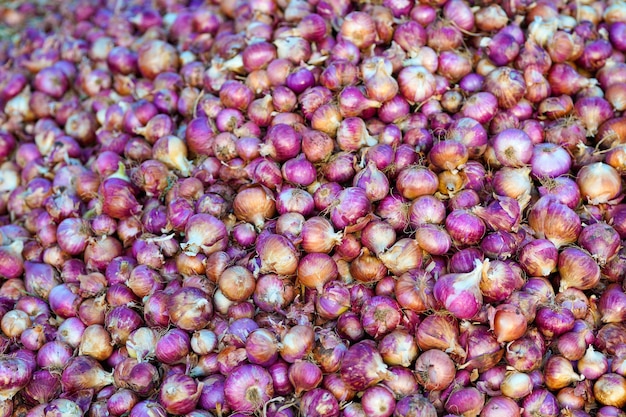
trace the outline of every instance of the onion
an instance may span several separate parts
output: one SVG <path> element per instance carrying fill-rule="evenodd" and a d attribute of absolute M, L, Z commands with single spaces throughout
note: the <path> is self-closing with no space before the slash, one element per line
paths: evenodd
<path fill-rule="evenodd" d="M 0 401 L 10 400 L 23 388 L 31 381 L 32 371 L 29 367 L 27 362 L 20 358 L 13 358 L 7 357 L 1 359 L 0 362 L 3 376 L 0 380 L 3 382 L 0 385 Z"/>
<path fill-rule="evenodd" d="M 297 274 L 298 280 L 301 284 L 309 288 L 314 288 L 321 292 L 323 286 L 327 283 L 337 278 L 338 272 L 336 263 L 330 256 L 322 253 L 310 253 L 303 257 L 298 264 Z"/>
<path fill-rule="evenodd" d="M 420 394 L 411 394 L 399 400 L 396 405 L 396 411 L 394 415 L 398 416 L 425 417 L 433 417 L 437 416 L 437 412 L 434 406 L 424 397 Z"/>
<path fill-rule="evenodd" d="M 480 415 L 482 417 L 494 417 L 499 416 L 503 413 L 508 416 L 515 417 L 520 416 L 520 408 L 515 401 L 509 398 L 502 396 L 497 397 L 492 397 L 485 405 Z"/>
<path fill-rule="evenodd" d="M 468 319 L 474 316 L 478 312 L 482 305 L 482 295 L 479 288 L 479 284 L 486 267 L 488 267 L 489 263 L 482 263 L 476 259 L 473 271 L 462 274 L 450 274 L 440 277 L 435 284 L 433 291 L 436 300 L 456 317 L 462 319 Z"/>
<path fill-rule="evenodd" d="M 451 393 L 445 404 L 446 411 L 453 413 L 458 413 L 469 416 L 472 415 L 478 415 L 482 409 L 485 403 L 484 395 L 475 388 L 471 387 L 467 388 L 461 388 Z"/>
<path fill-rule="evenodd" d="M 582 250 L 574 247 L 570 247 L 563 250 L 559 255 L 558 268 L 561 279 L 560 287 L 560 291 L 564 291 L 568 288 L 576 288 L 582 290 L 586 290 L 594 288 L 598 283 L 600 279 L 600 268 L 596 262 L 586 253 Z"/>
<path fill-rule="evenodd" d="M 328 390 L 317 388 L 305 393 L 302 397 L 300 405 L 302 413 L 308 416 L 315 417 L 323 417 L 327 416 L 334 417 L 339 417 L 339 405 L 336 399 Z"/>
<path fill-rule="evenodd" d="M 417 344 L 412 336 L 407 332 L 400 330 L 395 330 L 381 339 L 378 346 L 378 349 L 385 363 L 389 365 L 401 365 L 407 367 L 410 365 L 417 356 L 418 352 Z"/>
<path fill-rule="evenodd" d="M 528 220 L 529 224 L 540 238 L 545 238 L 549 240 L 558 248 L 563 245 L 575 242 L 581 230 L 581 225 L 580 218 L 568 207 L 558 202 L 554 197 L 547 195 L 539 199 L 532 208 L 529 214 Z"/>
<path fill-rule="evenodd" d="M 396 406 L 396 401 L 392 392 L 388 388 L 379 385 L 368 388 L 364 391 L 361 400 L 361 404 L 366 415 L 381 417 L 388 417 L 392 415 Z"/>
<path fill-rule="evenodd" d="M 224 224 L 212 215 L 200 213 L 190 217 L 185 228 L 186 242 L 181 244 L 181 248 L 188 253 L 194 255 L 201 251 L 206 255 L 226 249 L 227 239 L 227 232 Z"/>
<path fill-rule="evenodd" d="M 273 395 L 274 391 L 272 383 L 272 379 L 268 371 L 257 365 L 245 364 L 236 368 L 229 374 L 224 383 L 224 394 L 226 402 L 232 410 L 242 412 L 253 412 L 260 409 Z"/>
<path fill-rule="evenodd" d="M 138 67 L 141 74 L 147 78 L 152 79 L 156 77 L 160 73 L 167 71 L 177 71 L 179 63 L 178 58 L 175 48 L 171 45 L 161 40 L 152 40 L 142 44 L 138 51 Z"/>
<path fill-rule="evenodd" d="M 64 391 L 72 391 L 86 389 L 101 389 L 105 386 L 113 383 L 113 378 L 112 374 L 105 372 L 101 365 L 95 359 L 84 356 L 80 356 L 72 358 L 65 368 L 62 375 L 61 380 Z"/>
<path fill-rule="evenodd" d="M 293 275 L 296 271 L 298 267 L 298 262 L 297 253 L 293 245 L 286 237 L 275 234 L 271 234 L 268 236 L 257 240 L 257 252 L 261 263 L 259 272 L 264 273 L 275 273 L 281 275 Z"/>
<path fill-rule="evenodd" d="M 374 296 L 364 302 L 361 311 L 361 321 L 364 331 L 371 336 L 377 339 L 394 330 L 400 324 L 401 318 L 400 305 L 393 299 L 386 296 Z"/>
<path fill-rule="evenodd" d="M 346 353 L 343 360 L 340 371 L 342 379 L 347 383 L 349 387 L 357 391 L 361 391 L 368 387 L 372 386 L 388 378 L 389 372 L 381 357 L 380 353 L 375 349 L 376 346 L 368 341 L 363 341 L 351 346 Z"/>
<path fill-rule="evenodd" d="M 601 376 L 595 383 L 593 389 L 594 395 L 597 401 L 602 404 L 608 406 L 612 406 L 622 408 L 626 405 L 626 379 L 620 375 L 612 373 L 608 373 Z"/>
<path fill-rule="evenodd" d="M 263 227 L 265 220 L 273 216 L 275 212 L 275 204 L 268 190 L 261 186 L 253 186 L 240 191 L 235 198 L 233 205 L 235 216 L 240 219 L 252 223 L 259 229 Z"/>
<path fill-rule="evenodd" d="M 203 383 L 198 384 L 189 376 L 177 374 L 173 374 L 163 380 L 159 393 L 159 401 L 164 407 L 167 412 L 172 414 L 187 413 L 192 411 L 195 407 L 201 393 Z"/>
<path fill-rule="evenodd" d="M 445 389 L 453 382 L 455 374 L 455 364 L 446 353 L 436 349 L 432 349 L 423 352 L 417 359 L 415 365 L 416 377 L 420 385 L 429 391 L 440 391 Z"/>
<path fill-rule="evenodd" d="M 290 328 L 282 337 L 280 350 L 280 354 L 283 359 L 288 362 L 291 363 L 303 358 L 310 353 L 313 348 L 315 335 L 313 330 L 310 326 L 302 325 L 297 325 Z"/>
<path fill-rule="evenodd" d="M 132 2 L 81 0 L 69 4 L 26 2 L 2 9 L 2 20 L 10 30 L 0 41 L 0 339 L 0 416 L 164 416 L 262 415 L 270 417 L 321 416 L 556 416 L 621 415 L 626 359 L 626 204 L 622 203 L 626 157 L 626 13 L 622 1 L 564 2 L 434 0 L 357 2 L 346 0 Z"/>
<path fill-rule="evenodd" d="M 588 200 L 592 204 L 610 203 L 614 199 L 621 193 L 622 189 L 621 180 L 618 172 L 612 166 L 600 162 L 585 166 L 579 170 L 576 181 L 581 191 L 582 196 Z"/>
<path fill-rule="evenodd" d="M 525 373 L 514 371 L 508 372 L 501 384 L 500 389 L 503 395 L 506 397 L 514 399 L 521 399 L 531 393 L 533 389 L 531 378 Z"/>

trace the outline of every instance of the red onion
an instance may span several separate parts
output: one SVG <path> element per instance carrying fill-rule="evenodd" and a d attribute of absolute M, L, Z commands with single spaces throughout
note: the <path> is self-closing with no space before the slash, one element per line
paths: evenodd
<path fill-rule="evenodd" d="M 367 341 L 363 341 L 351 346 L 345 354 L 340 371 L 342 379 L 353 389 L 359 391 L 384 380 L 388 377 L 388 372 L 387 367 L 383 362 L 382 358 L 379 353 L 375 350 L 375 345 Z"/>
<path fill-rule="evenodd" d="M 445 404 L 445 410 L 452 413 L 458 413 L 466 415 L 478 415 L 483 408 L 485 401 L 484 395 L 475 388 L 470 387 L 468 388 L 461 388 L 451 393 Z"/>
<path fill-rule="evenodd" d="M 323 416 L 338 417 L 340 412 L 338 403 L 335 397 L 327 390 L 321 388 L 317 388 L 307 392 L 302 396 L 300 404 L 301 412 L 312 417 L 321 417 Z"/>
<path fill-rule="evenodd" d="M 529 375 L 521 372 L 511 371 L 506 374 L 506 375 L 500 386 L 501 393 L 509 398 L 516 399 L 520 399 L 525 397 L 532 392 L 533 388 L 531 379 Z"/>
<path fill-rule="evenodd" d="M 396 401 L 392 392 L 388 388 L 379 385 L 368 388 L 364 391 L 361 400 L 361 404 L 366 415 L 381 417 L 388 417 L 392 415 L 396 406 Z"/>
<path fill-rule="evenodd" d="M 467 357 L 464 367 L 468 370 L 473 369 L 478 369 L 480 373 L 491 368 L 500 361 L 504 353 L 494 334 L 485 326 L 479 325 L 475 325 L 464 322 L 460 325 L 462 326 L 460 338 L 461 343 L 466 347 Z"/>
<path fill-rule="evenodd" d="M 168 304 L 168 314 L 171 321 L 178 327 L 188 331 L 203 329 L 209 322 L 213 313 L 213 307 L 210 301 L 206 299 L 206 294 L 198 288 L 187 287 L 177 291 L 170 296 Z"/>
<path fill-rule="evenodd" d="M 214 374 L 202 380 L 202 391 L 198 400 L 198 407 L 204 410 L 216 410 L 218 407 L 227 412 L 229 411 L 229 406 L 225 403 L 224 394 L 224 385 L 225 377 L 219 374 Z"/>
<path fill-rule="evenodd" d="M 264 224 L 266 219 L 272 217 L 275 212 L 275 204 L 271 197 L 270 191 L 261 186 L 253 186 L 240 191 L 235 198 L 233 205 L 235 215 L 240 219 L 254 224 L 257 228 L 261 228 Z"/>
<path fill-rule="evenodd" d="M 403 274 L 397 279 L 395 288 L 396 298 L 399 304 L 403 307 L 420 313 L 432 308 L 436 305 L 433 293 L 433 288 L 435 281 L 433 276 L 428 272 L 417 269 L 418 270 L 409 271 Z"/>
<path fill-rule="evenodd" d="M 600 298 L 598 305 L 598 309 L 602 316 L 602 322 L 606 323 L 619 322 L 623 320 L 622 318 L 626 312 L 624 304 L 626 301 L 626 296 L 618 284 L 610 284 L 604 291 Z"/>
<path fill-rule="evenodd" d="M 517 403 L 513 400 L 507 397 L 501 396 L 493 397 L 489 400 L 488 400 L 480 414 L 481 417 L 495 417 L 501 415 L 504 413 L 508 416 L 515 417 L 519 417 L 521 412 L 520 408 Z"/>
<path fill-rule="evenodd" d="M 23 394 L 27 400 L 27 401 L 35 403 L 43 404 L 57 397 L 61 392 L 60 376 L 54 374 L 47 370 L 40 370 L 34 372 L 30 381 L 24 389 Z"/>
<path fill-rule="evenodd" d="M 509 167 L 519 167 L 527 164 L 531 161 L 533 154 L 533 145 L 531 139 L 524 131 L 517 129 L 506 129 L 495 136 L 492 140 L 492 144 L 497 160 L 503 165 Z"/>
<path fill-rule="evenodd" d="M 434 406 L 424 397 L 420 394 L 415 393 L 404 397 L 397 402 L 395 415 L 401 416 L 422 417 L 433 417 L 437 416 L 437 412 Z"/>
<path fill-rule="evenodd" d="M 600 352 L 594 350 L 593 346 L 590 345 L 585 354 L 578 362 L 577 367 L 579 373 L 588 380 L 593 380 L 597 379 L 608 372 L 609 368 L 609 364 L 605 355 Z"/>
<path fill-rule="evenodd" d="M 425 350 L 434 349 L 447 350 L 459 357 L 465 357 L 465 352 L 460 344 L 458 324 L 455 318 L 441 315 L 432 315 L 426 317 L 419 325 L 416 334 L 416 341 L 421 350 Z"/>
<path fill-rule="evenodd" d="M 279 360 L 268 368 L 273 381 L 274 389 L 275 393 L 279 395 L 285 395 L 289 394 L 293 392 L 293 387 L 289 381 L 288 376 L 288 372 L 289 366 L 285 361 Z"/>
<path fill-rule="evenodd" d="M 113 383 L 113 378 L 112 374 L 105 372 L 101 365 L 94 358 L 78 356 L 70 360 L 69 364 L 65 368 L 62 375 L 61 380 L 64 391 L 72 391 L 84 389 L 100 389 L 107 385 Z"/>
<path fill-rule="evenodd" d="M 537 233 L 538 237 L 548 239 L 558 248 L 563 245 L 575 242 L 581 230 L 580 219 L 570 208 L 558 202 L 554 197 L 548 195 L 539 199 L 532 208 L 529 214 L 528 220 L 531 227 Z"/>
<path fill-rule="evenodd" d="M 446 218 L 446 228 L 452 239 L 456 244 L 465 245 L 470 245 L 479 243 L 485 233 L 486 229 L 485 225 L 481 219 L 470 211 L 466 210 L 453 210 Z"/>
<path fill-rule="evenodd" d="M 0 247 L 0 260 L 2 260 L 0 270 L 0 275 L 8 279 L 20 277 L 23 272 L 23 259 L 21 254 L 24 244 L 21 240 L 16 240 L 11 243 Z"/>
<path fill-rule="evenodd" d="M 326 283 L 318 295 L 315 301 L 316 310 L 319 315 L 324 318 L 331 319 L 337 318 L 346 311 L 347 311 L 350 306 L 350 295 L 349 290 L 344 284 L 339 281 L 331 281 Z"/>
<path fill-rule="evenodd" d="M 622 189 L 617 171 L 609 165 L 599 162 L 583 167 L 579 172 L 577 178 L 577 183 L 581 190 L 581 194 L 588 199 L 591 204 L 597 204 L 609 202 L 615 198 L 621 193 Z"/>
<path fill-rule="evenodd" d="M 536 323 L 537 327 L 544 336 L 549 337 L 558 336 L 572 329 L 574 325 L 575 318 L 570 310 L 556 306 L 546 306 L 538 309 L 536 319 Z"/>
<path fill-rule="evenodd" d="M 526 272 L 532 276 L 537 276 L 546 277 L 554 271 L 557 265 L 558 259 L 558 252 L 553 243 L 546 239 L 535 239 L 521 248 L 519 254 L 519 261 L 520 265 Z"/>
<path fill-rule="evenodd" d="M 434 94 L 435 86 L 435 78 L 427 69 L 420 65 L 413 65 L 404 68 L 398 76 L 399 89 L 404 98 L 411 103 L 422 102 L 428 99 Z"/>
<path fill-rule="evenodd" d="M 277 275 L 271 274 L 267 274 L 260 277 L 257 281 L 253 298 L 255 303 L 262 311 L 280 311 L 288 305 L 293 300 L 295 296 L 293 284 L 289 281 Z"/>
<path fill-rule="evenodd" d="M 167 413 L 165 409 L 160 404 L 155 401 L 151 400 L 145 400 L 138 403 L 134 406 L 130 412 L 129 417 L 143 417 L 148 416 L 162 417 L 166 417 Z"/>
<path fill-rule="evenodd" d="M 371 204 L 364 189 L 356 187 L 349 187 L 340 192 L 337 198 L 337 202 L 335 206 L 331 208 L 331 220 L 336 227 L 342 229 L 346 228 L 348 226 L 355 226 L 370 210 Z"/>
<path fill-rule="evenodd" d="M 547 179 L 543 181 L 543 185 L 538 188 L 540 196 L 551 195 L 557 198 L 557 200 L 572 209 L 576 209 L 580 204 L 581 200 L 581 196 L 579 188 L 573 179 L 563 176 L 552 179 Z"/>
<path fill-rule="evenodd" d="M 236 368 L 229 374 L 224 383 L 224 394 L 226 402 L 231 409 L 235 411 L 246 412 L 253 412 L 260 409 L 273 395 L 274 391 L 271 377 L 267 370 L 257 365 L 245 364 Z"/>
<path fill-rule="evenodd" d="M 176 71 L 178 68 L 178 57 L 175 48 L 163 41 L 157 40 L 152 40 L 143 44 L 138 51 L 138 68 L 142 75 L 150 79 L 154 79 L 156 75 L 165 71 Z"/>
<path fill-rule="evenodd" d="M 23 388 L 27 386 L 31 379 L 32 375 L 32 371 L 24 359 L 18 358 L 4 357 L 0 362 L 3 375 L 2 382 L 0 385 L 0 399 L 3 401 L 10 400 Z"/>
<path fill-rule="evenodd" d="M 49 294 L 49 301 L 51 310 L 56 314 L 66 318 L 75 317 L 77 314 L 78 307 L 81 301 L 80 297 L 76 294 L 77 290 L 74 285 L 66 284 L 61 284 L 53 287 Z"/>
<path fill-rule="evenodd" d="M 446 388 L 453 382 L 455 374 L 455 367 L 454 363 L 446 353 L 436 349 L 424 351 L 419 357 L 415 363 L 416 377 L 420 385 L 429 391 L 440 391 Z"/>
<path fill-rule="evenodd" d="M 561 277 L 560 286 L 561 291 L 571 287 L 583 290 L 593 289 L 598 283 L 600 279 L 600 268 L 593 258 L 582 250 L 574 247 L 564 249 L 559 255 L 558 268 Z"/>
<path fill-rule="evenodd" d="M 317 387 L 322 381 L 322 371 L 316 364 L 306 361 L 297 361 L 290 366 L 289 371 L 289 380 L 294 387 L 294 391 L 297 396 L 303 395 L 301 393 L 307 392 Z"/>
<path fill-rule="evenodd" d="M 202 391 L 203 383 L 198 384 L 194 379 L 186 375 L 173 374 L 166 377 L 162 383 L 159 392 L 159 401 L 168 413 L 175 414 L 179 414 L 188 413 L 194 410 Z"/>
<path fill-rule="evenodd" d="M 359 341 L 364 337 L 365 333 L 362 325 L 361 324 L 359 315 L 351 311 L 347 311 L 338 318 L 337 323 L 337 328 L 338 334 L 342 337 L 354 342 Z"/>
<path fill-rule="evenodd" d="M 291 363 L 303 358 L 313 349 L 314 339 L 315 335 L 313 329 L 307 325 L 297 325 L 290 328 L 286 333 L 282 335 L 280 354 L 283 359 L 288 362 Z"/>
<path fill-rule="evenodd" d="M 399 325 L 401 318 L 400 311 L 400 307 L 395 300 L 385 296 L 375 296 L 364 302 L 361 312 L 361 322 L 366 333 L 377 339 L 394 330 Z"/>

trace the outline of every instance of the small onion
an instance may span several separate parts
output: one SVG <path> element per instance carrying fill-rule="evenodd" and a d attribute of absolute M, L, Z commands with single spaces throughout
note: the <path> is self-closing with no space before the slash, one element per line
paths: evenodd
<path fill-rule="evenodd" d="M 258 365 L 244 364 L 234 369 L 227 377 L 224 383 L 224 394 L 226 402 L 231 409 L 235 411 L 251 413 L 260 409 L 273 396 L 274 390 L 271 376 L 268 371 Z"/>
<path fill-rule="evenodd" d="M 424 352 L 417 358 L 415 365 L 416 377 L 420 385 L 429 391 L 439 391 L 445 389 L 453 382 L 455 375 L 455 364 L 446 353 L 436 349 L 432 349 Z"/>
<path fill-rule="evenodd" d="M 329 255 L 322 253 L 309 253 L 301 258 L 298 264 L 297 272 L 298 282 L 309 288 L 316 289 L 321 292 L 323 286 L 327 283 L 336 279 L 338 275 L 337 264 Z"/>
<path fill-rule="evenodd" d="M 376 384 L 388 378 L 388 370 L 376 348 L 375 344 L 368 341 L 364 341 L 355 344 L 349 348 L 344 357 L 340 371 L 342 379 L 353 389 L 359 391 Z"/>
<path fill-rule="evenodd" d="M 302 397 L 300 402 L 301 414 L 313 417 L 338 417 L 340 412 L 338 402 L 331 392 L 321 388 L 317 388 L 305 393 Z"/>
<path fill-rule="evenodd" d="M 626 378 L 620 375 L 612 373 L 608 373 L 601 376 L 594 384 L 593 392 L 596 399 L 600 404 L 622 408 L 626 405 Z"/>
<path fill-rule="evenodd" d="M 610 203 L 614 199 L 621 193 L 622 189 L 621 179 L 619 173 L 611 166 L 601 162 L 583 166 L 578 173 L 576 181 L 581 190 L 581 194 L 592 204 Z"/>

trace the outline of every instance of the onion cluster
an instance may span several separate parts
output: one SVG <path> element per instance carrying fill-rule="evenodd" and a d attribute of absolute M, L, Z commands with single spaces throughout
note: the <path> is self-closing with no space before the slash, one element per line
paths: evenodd
<path fill-rule="evenodd" d="M 377 417 L 590 417 L 623 416 L 626 405 L 626 215 L 626 5 L 622 0 L 569 1 L 384 0 L 380 1 L 306 0 L 75 0 L 64 2 L 23 1 L 0 7 L 0 417 L 158 416 Z"/>

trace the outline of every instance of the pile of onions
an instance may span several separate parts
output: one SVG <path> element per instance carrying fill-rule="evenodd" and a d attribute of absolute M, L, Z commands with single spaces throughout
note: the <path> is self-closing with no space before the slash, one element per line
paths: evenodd
<path fill-rule="evenodd" d="M 68 2 L 19 1 L 0 7 L 0 417 L 308 416 L 623 417 L 626 398 L 626 4 L 620 0 L 585 1 L 357 0 L 135 0 L 72 0 Z"/>

